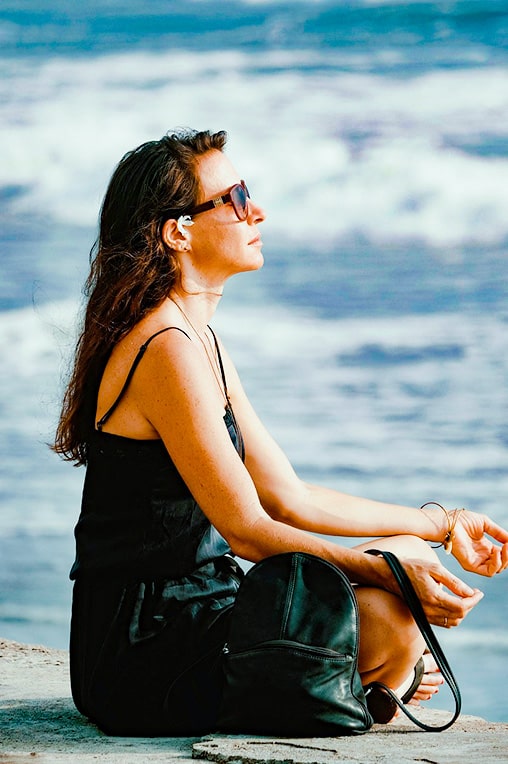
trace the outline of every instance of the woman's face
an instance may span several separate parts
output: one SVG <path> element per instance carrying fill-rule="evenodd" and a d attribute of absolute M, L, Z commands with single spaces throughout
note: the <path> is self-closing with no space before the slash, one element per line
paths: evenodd
<path fill-rule="evenodd" d="M 247 220 L 243 221 L 239 220 L 231 203 L 196 214 L 192 219 L 194 224 L 187 228 L 190 250 L 189 254 L 193 266 L 214 283 L 228 278 L 236 273 L 258 269 L 263 265 L 262 244 L 257 225 L 265 219 L 264 211 L 253 201 L 249 199 Z M 229 160 L 222 152 L 214 150 L 198 158 L 197 169 L 201 190 L 197 204 L 208 201 L 228 192 L 234 184 L 239 183 L 241 179 Z"/>

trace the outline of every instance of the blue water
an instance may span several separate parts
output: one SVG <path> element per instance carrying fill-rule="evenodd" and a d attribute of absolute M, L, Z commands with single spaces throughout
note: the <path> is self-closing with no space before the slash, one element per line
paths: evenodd
<path fill-rule="evenodd" d="M 253 403 L 303 478 L 353 493 L 409 505 L 437 499 L 451 507 L 469 505 L 508 526 L 507 188 L 508 184 L 508 14 L 504 0 L 441 2 L 222 2 L 220 8 L 203 0 L 82 2 L 47 0 L 44 9 L 29 0 L 3 0 L 0 10 L 0 414 L 0 635 L 64 648 L 67 643 L 74 524 L 78 513 L 83 473 L 59 461 L 48 449 L 76 332 L 76 320 L 101 198 L 113 167 L 125 150 L 179 125 L 229 130 L 229 154 L 267 214 L 264 231 L 266 265 L 259 273 L 242 275 L 229 285 L 215 323 L 235 359 Z M 485 590 L 486 597 L 458 630 L 439 633 L 463 690 L 465 712 L 508 721 L 506 575 L 487 581 L 468 574 L 462 577 Z"/>

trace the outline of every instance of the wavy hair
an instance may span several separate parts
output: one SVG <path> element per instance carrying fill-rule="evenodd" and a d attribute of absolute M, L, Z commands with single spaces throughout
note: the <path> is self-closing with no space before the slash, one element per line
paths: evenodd
<path fill-rule="evenodd" d="M 97 394 L 102 374 L 113 347 L 145 316 L 165 300 L 180 276 L 175 252 L 162 239 L 162 226 L 166 219 L 178 216 L 197 204 L 200 188 L 196 170 L 197 158 L 211 150 L 223 150 L 227 135 L 223 132 L 181 130 L 164 136 L 160 140 L 147 142 L 129 152 L 121 159 L 112 176 L 101 207 L 99 233 L 90 253 L 91 269 L 83 290 L 87 301 L 82 329 L 77 344 L 73 369 L 64 396 L 61 413 L 52 448 L 65 459 L 80 465 L 87 462 L 87 442 L 94 425 Z"/>

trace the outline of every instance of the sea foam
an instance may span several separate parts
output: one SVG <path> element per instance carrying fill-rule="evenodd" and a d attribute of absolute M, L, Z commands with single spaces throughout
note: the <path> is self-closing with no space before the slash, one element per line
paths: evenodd
<path fill-rule="evenodd" d="M 313 241 L 327 247 L 344 237 L 360 236 L 374 242 L 419 241 L 438 248 L 467 244 L 496 245 L 508 240 L 508 224 L 503 199 L 508 180 L 508 158 L 501 152 L 488 153 L 488 145 L 508 140 L 508 103 L 505 98 L 508 76 L 504 67 L 445 69 L 406 77 L 347 70 L 339 65 L 345 50 L 333 54 L 303 51 L 136 52 L 67 59 L 45 59 L 35 69 L 29 60 L 1 60 L 0 136 L 4 150 L 0 183 L 20 191 L 7 200 L 7 210 L 19 217 L 35 210 L 57 223 L 93 226 L 109 174 L 124 152 L 179 125 L 229 130 L 231 155 L 241 176 L 247 178 L 254 196 L 268 210 L 267 230 L 282 241 L 297 243 L 312 230 Z"/>

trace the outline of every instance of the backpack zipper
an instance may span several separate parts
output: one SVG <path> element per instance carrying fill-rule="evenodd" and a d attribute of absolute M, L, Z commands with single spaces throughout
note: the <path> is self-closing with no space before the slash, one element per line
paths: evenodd
<path fill-rule="evenodd" d="M 352 656 L 343 653 L 339 653 L 328 648 L 308 645 L 290 640 L 280 639 L 269 640 L 238 650 L 232 650 L 227 642 L 224 645 L 222 651 L 224 655 L 239 655 L 250 652 L 255 652 L 269 648 L 282 649 L 290 649 L 308 654 L 309 653 L 324 657 L 343 661 L 352 660 Z"/>

